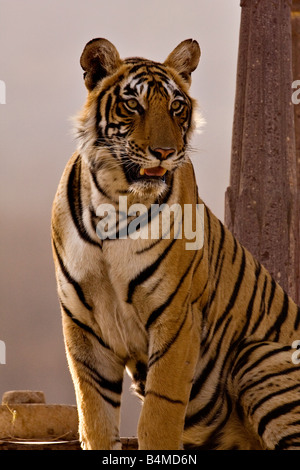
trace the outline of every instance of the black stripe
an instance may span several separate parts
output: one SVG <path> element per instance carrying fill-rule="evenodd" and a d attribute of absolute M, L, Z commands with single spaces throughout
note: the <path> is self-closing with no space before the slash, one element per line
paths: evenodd
<path fill-rule="evenodd" d="M 148 102 L 150 98 L 150 95 L 153 89 L 156 88 L 156 82 L 153 80 L 149 80 L 147 84 L 148 86 L 147 93 L 146 95 Z"/>
<path fill-rule="evenodd" d="M 287 435 L 280 439 L 280 440 L 275 447 L 275 450 L 282 450 L 287 449 L 290 447 L 300 447 L 300 432 L 296 432 L 298 433 L 294 433 Z M 292 441 L 296 438 L 298 440 L 295 442 Z"/>
<path fill-rule="evenodd" d="M 256 381 L 249 384 L 243 387 L 240 392 L 238 397 L 238 401 L 241 401 L 243 395 L 251 389 L 261 385 L 265 382 L 270 379 L 273 379 L 277 377 L 282 377 L 291 373 L 297 372 L 295 368 L 290 368 L 282 371 L 271 373 L 266 375 L 262 377 Z"/>
<path fill-rule="evenodd" d="M 250 333 L 250 335 L 253 335 L 254 333 L 259 327 L 261 323 L 265 316 L 265 299 L 267 282 L 267 278 L 265 275 L 265 277 L 262 294 L 261 295 L 261 301 L 259 310 L 260 314 L 257 319 Z"/>
<path fill-rule="evenodd" d="M 106 104 L 105 107 L 105 113 L 106 125 L 108 125 L 110 120 L 110 111 L 111 109 L 112 97 L 110 93 L 107 98 Z"/>
<path fill-rule="evenodd" d="M 199 266 L 201 263 L 203 259 L 204 251 L 204 249 L 201 249 L 201 256 L 200 254 L 199 259 L 196 264 L 194 268 L 194 272 L 196 275 Z M 199 253 L 199 250 L 198 251 Z"/>
<path fill-rule="evenodd" d="M 265 396 L 254 405 L 250 411 L 250 414 L 253 415 L 258 408 L 262 406 L 265 402 L 270 400 L 273 398 L 283 394 L 287 393 L 296 389 L 300 387 L 300 383 L 298 383 L 292 386 L 275 391 Z"/>
<path fill-rule="evenodd" d="M 139 70 L 141 68 L 145 67 L 145 65 L 147 64 L 138 62 L 138 64 L 134 66 L 130 69 L 129 73 L 132 74 Z M 142 71 L 144 72 L 140 72 L 147 75 L 145 76 L 148 76 L 147 72 L 145 71 L 146 72 Z"/>
<path fill-rule="evenodd" d="M 189 306 L 187 306 L 185 314 L 183 320 L 181 324 L 178 328 L 175 334 L 172 339 L 168 342 L 164 348 L 163 350 L 157 351 L 150 356 L 148 364 L 148 369 L 161 358 L 162 358 L 174 343 L 178 337 L 185 323 L 187 316 Z M 187 301 L 188 295 L 184 302 L 184 303 Z"/>
<path fill-rule="evenodd" d="M 244 394 L 250 390 L 256 387 L 261 387 L 264 383 L 265 382 L 269 380 L 272 380 L 279 377 L 283 377 L 292 373 L 292 374 L 297 372 L 295 368 L 291 368 L 281 371 L 265 375 L 258 380 L 247 385 L 243 387 L 239 394 L 238 393 L 237 402 L 237 410 L 241 407 L 240 403 Z M 256 392 L 252 392 L 252 394 L 254 393 Z"/>
<path fill-rule="evenodd" d="M 215 330 L 214 333 L 215 334 L 227 316 L 234 306 L 236 300 L 239 293 L 242 282 L 244 277 L 246 262 L 246 258 L 244 249 L 242 247 L 242 259 L 240 265 L 239 273 L 236 281 L 229 301 L 224 312 L 218 320 L 216 324 Z"/>
<path fill-rule="evenodd" d="M 108 403 L 115 408 L 117 408 L 121 406 L 121 402 L 119 401 L 117 401 L 113 400 L 102 393 L 100 392 L 101 397 Z"/>
<path fill-rule="evenodd" d="M 253 316 L 253 308 L 256 295 L 258 286 L 259 278 L 261 270 L 261 265 L 258 264 L 256 268 L 255 276 L 256 278 L 251 297 L 248 304 L 246 312 L 246 321 L 241 332 L 240 331 L 239 337 L 240 339 L 244 337 L 246 334 L 250 323 Z"/>
<path fill-rule="evenodd" d="M 157 280 L 148 292 L 148 296 L 149 295 L 153 294 L 156 289 L 160 286 L 161 286 L 164 279 L 164 277 L 161 277 L 157 279 Z"/>
<path fill-rule="evenodd" d="M 241 375 L 239 379 L 240 380 L 247 374 L 258 366 L 262 362 L 277 354 L 291 350 L 291 346 L 284 346 L 284 347 L 269 351 L 262 356 L 253 363 L 246 369 L 244 371 Z"/>
<path fill-rule="evenodd" d="M 218 290 L 219 283 L 221 279 L 222 270 L 224 263 L 225 257 L 225 253 L 223 253 L 221 261 L 219 265 L 219 270 L 218 274 L 217 272 L 215 273 L 216 277 L 215 283 L 212 294 L 211 295 L 209 299 L 208 304 L 206 307 L 206 309 L 210 308 L 213 302 Z"/>
<path fill-rule="evenodd" d="M 214 356 L 207 362 L 206 366 L 202 369 L 201 373 L 194 382 L 191 391 L 190 397 L 190 401 L 196 398 L 204 384 L 207 380 L 210 375 L 214 370 L 216 362 L 219 357 L 221 349 L 223 346 L 223 342 L 225 342 L 225 336 L 228 328 L 232 320 L 232 317 L 229 317 L 224 327 L 221 338 L 218 339 L 218 344 Z"/>
<path fill-rule="evenodd" d="M 183 274 L 180 279 L 175 289 L 169 296 L 165 302 L 151 313 L 147 321 L 147 322 L 145 327 L 147 331 L 153 323 L 163 312 L 170 304 L 180 288 L 181 287 L 193 264 L 196 256 L 197 255 L 197 251 L 196 251 L 188 267 Z"/>
<path fill-rule="evenodd" d="M 199 266 L 201 263 L 203 259 L 204 252 L 204 248 L 202 248 L 201 251 L 201 255 L 200 255 L 198 260 L 194 268 L 194 272 L 196 276 Z M 208 282 L 208 279 L 207 279 L 205 284 L 200 293 L 196 298 L 191 301 L 191 305 L 195 304 L 200 298 L 202 296 Z"/>
<path fill-rule="evenodd" d="M 206 206 L 205 206 L 207 222 L 208 242 L 208 252 L 209 270 L 210 270 L 213 263 L 212 264 L 212 260 L 214 249 L 214 245 L 215 241 L 216 240 L 212 239 L 213 232 L 211 229 L 211 219 L 210 212 Z"/>
<path fill-rule="evenodd" d="M 244 347 L 245 342 L 244 341 L 246 333 L 248 330 L 252 317 L 252 309 L 255 299 L 257 291 L 260 273 L 261 273 L 261 266 L 258 262 L 256 265 L 256 273 L 255 271 L 256 278 L 251 297 L 249 301 L 246 313 L 246 321 L 242 329 L 237 337 L 234 336 L 234 341 L 232 341 L 227 351 L 226 356 L 224 362 L 224 366 L 229 359 L 231 364 L 229 364 L 228 369 L 228 374 L 232 369 L 236 356 L 237 358 L 240 350 L 241 352 Z M 236 353 L 232 359 L 233 352 L 236 348 Z"/>
<path fill-rule="evenodd" d="M 288 314 L 289 304 L 289 300 L 288 296 L 284 291 L 284 296 L 282 308 L 280 313 L 277 318 L 276 322 L 270 328 L 264 337 L 269 338 L 272 333 L 276 332 L 275 338 L 275 342 L 279 340 L 280 330 L 282 325 L 286 319 Z"/>
<path fill-rule="evenodd" d="M 89 384 L 92 388 L 96 389 L 100 396 L 108 403 L 115 408 L 116 408 L 120 407 L 121 403 L 122 402 L 114 400 L 107 396 L 96 386 L 94 382 L 92 382 L 86 378 L 85 377 L 85 382 Z"/>
<path fill-rule="evenodd" d="M 163 238 L 158 238 L 160 239 L 155 240 L 155 242 L 148 246 L 142 249 L 137 251 L 135 254 L 142 254 L 148 251 L 156 246 L 160 243 L 161 243 L 162 239 Z M 172 221 L 172 224 L 174 224 L 174 221 Z M 172 228 L 171 226 L 170 228 Z"/>
<path fill-rule="evenodd" d="M 215 390 L 209 402 L 207 402 L 205 406 L 190 416 L 185 417 L 185 423 L 184 428 L 187 429 L 197 424 L 202 420 L 207 417 L 207 416 L 211 411 L 215 405 L 217 401 L 217 400 L 220 396 L 221 391 L 220 390 L 220 382 L 217 381 Z"/>
<path fill-rule="evenodd" d="M 97 141 L 101 146 L 101 141 L 103 137 L 102 128 L 101 130 L 100 124 L 102 120 L 101 109 L 101 102 L 105 95 L 109 93 L 112 88 L 114 89 L 112 90 L 118 90 L 118 84 L 116 88 L 114 88 L 116 84 L 110 84 L 106 89 L 102 90 L 97 99 L 96 121 L 95 125 L 96 125 L 95 129 L 98 137 Z M 107 113 L 109 110 L 106 105 L 106 122 L 108 125 L 109 117 Z M 118 78 L 119 82 L 125 77 L 121 74 Z"/>
<path fill-rule="evenodd" d="M 102 118 L 100 107 L 100 105 L 102 98 L 104 95 L 106 91 L 104 91 L 100 93 L 97 100 L 96 121 L 96 132 L 98 139 L 96 140 L 100 143 L 103 137 L 102 131 L 100 125 Z"/>
<path fill-rule="evenodd" d="M 123 93 L 130 96 L 138 96 L 138 93 L 136 89 L 131 87 L 130 83 L 129 85 L 128 83 L 124 89 L 123 88 Z M 134 78 L 133 79 L 134 81 Z"/>
<path fill-rule="evenodd" d="M 245 350 L 240 353 L 239 352 L 240 356 L 234 367 L 232 371 L 232 377 L 234 378 L 238 373 L 248 362 L 249 358 L 253 351 L 254 351 L 261 347 L 265 346 L 269 344 L 268 342 L 257 342 L 255 341 L 254 345 L 248 344 L 245 346 Z"/>
<path fill-rule="evenodd" d="M 272 421 L 283 415 L 290 413 L 291 411 L 300 406 L 300 400 L 296 400 L 289 403 L 286 403 L 277 407 L 269 412 L 260 420 L 258 428 L 258 433 L 261 437 L 264 433 L 267 425 Z"/>
<path fill-rule="evenodd" d="M 162 83 L 167 86 L 170 86 L 170 78 L 166 72 L 156 66 L 151 68 L 151 72 L 155 75 L 161 78 L 163 81 Z M 185 97 L 185 95 L 184 95 L 179 92 L 178 92 L 180 96 Z"/>
<path fill-rule="evenodd" d="M 96 132 L 98 137 L 98 141 L 100 144 L 103 137 L 102 128 L 101 130 L 100 124 L 102 120 L 101 109 L 101 102 L 103 98 L 110 89 L 111 87 L 110 85 L 109 87 L 103 90 L 99 95 L 97 99 L 97 103 L 96 120 Z"/>
<path fill-rule="evenodd" d="M 101 194 L 106 198 L 110 200 L 112 200 L 112 199 L 103 189 L 100 185 L 97 179 L 95 172 L 91 169 L 90 168 L 90 172 L 94 183 L 96 188 L 100 194 Z"/>
<path fill-rule="evenodd" d="M 227 405 L 227 409 L 226 414 L 222 421 L 217 425 L 213 432 L 213 435 L 217 437 L 221 431 L 222 431 L 230 416 L 232 412 L 232 402 L 231 398 L 227 392 L 228 391 L 225 391 L 226 401 L 225 400 L 221 402 L 221 404 L 219 408 L 213 416 L 206 422 L 206 426 L 209 426 L 215 423 L 217 419 L 221 414 L 223 410 L 225 404 Z"/>
<path fill-rule="evenodd" d="M 275 280 L 272 277 L 271 284 L 271 288 L 270 295 L 269 297 L 267 311 L 269 315 L 270 313 L 271 307 L 274 297 L 277 285 L 276 284 Z"/>
<path fill-rule="evenodd" d="M 210 248 L 209 260 L 210 270 L 213 265 L 213 254 L 215 250 L 215 240 L 213 237 L 212 242 Z"/>
<path fill-rule="evenodd" d="M 157 81 L 156 84 L 161 95 L 165 97 L 167 99 L 169 98 L 170 94 L 169 95 L 169 90 L 166 86 L 167 84 Z M 159 74 L 154 74 L 157 75 Z"/>
<path fill-rule="evenodd" d="M 95 210 L 92 206 L 89 208 L 90 216 L 90 221 L 91 227 L 92 227 L 94 231 L 97 235 L 98 237 L 97 230 L 97 226 L 99 222 L 99 217 L 96 215 Z M 103 243 L 103 239 L 102 241 L 99 237 L 99 245 L 102 249 Z"/>
<path fill-rule="evenodd" d="M 110 350 L 109 346 L 102 340 L 102 338 L 97 335 L 96 334 L 91 327 L 88 326 L 81 322 L 68 310 L 64 304 L 60 301 L 63 312 L 79 327 L 90 334 L 95 337 L 102 347 L 103 347 Z"/>
<path fill-rule="evenodd" d="M 62 272 L 65 277 L 69 283 L 73 286 L 76 292 L 78 297 L 82 303 L 88 310 L 92 310 L 92 306 L 89 305 L 86 300 L 83 292 L 81 287 L 78 282 L 74 280 L 66 268 L 61 257 L 60 256 L 58 251 L 54 240 L 51 241 L 53 241 L 53 245 L 55 252 L 57 258 Z"/>
<path fill-rule="evenodd" d="M 147 81 L 148 75 L 149 74 L 145 71 L 143 71 L 138 73 L 132 77 L 132 82 L 138 80 L 137 84 L 135 85 L 137 85 L 143 81 Z"/>
<path fill-rule="evenodd" d="M 120 94 L 120 86 L 118 83 L 118 86 L 117 84 L 113 90 L 113 93 L 116 98 L 119 98 Z M 120 82 L 123 78 L 123 76 L 118 78 L 119 82 L 120 84 Z"/>
<path fill-rule="evenodd" d="M 159 393 L 149 390 L 147 390 L 145 394 L 145 396 L 150 395 L 156 396 L 155 397 L 163 400 L 173 404 L 180 404 L 185 406 L 185 404 L 182 400 L 178 400 L 170 398 L 165 395 L 163 395 Z"/>
<path fill-rule="evenodd" d="M 225 238 L 225 230 L 223 224 L 219 221 L 221 235 L 220 233 L 220 240 L 217 257 L 216 264 L 216 270 L 217 270 L 220 259 L 222 249 L 223 249 Z"/>
<path fill-rule="evenodd" d="M 198 302 L 202 296 L 207 286 L 208 282 L 208 280 L 206 280 L 206 282 L 200 293 L 191 303 L 192 305 Z"/>
<path fill-rule="evenodd" d="M 180 97 L 185 99 L 186 97 L 186 95 L 184 93 L 177 89 L 174 89 L 173 92 L 173 94 L 175 98 L 179 96 Z"/>
<path fill-rule="evenodd" d="M 207 239 L 208 243 L 208 249 L 210 248 L 211 234 L 211 223 L 210 218 L 209 211 L 206 205 L 205 204 L 205 208 L 207 223 L 205 223 L 205 226 L 207 226 L 207 231 L 208 235 Z M 210 256 L 209 257 L 210 259 Z"/>
<path fill-rule="evenodd" d="M 299 426 L 300 424 L 300 420 L 296 421 L 293 421 L 289 423 L 289 426 Z"/>
<path fill-rule="evenodd" d="M 135 278 L 130 281 L 128 288 L 127 303 L 131 303 L 132 302 L 132 298 L 135 290 L 139 285 L 143 283 L 153 275 L 167 255 L 176 241 L 176 239 L 174 239 L 167 247 L 162 253 L 156 260 L 155 262 L 150 265 L 138 274 Z"/>
<path fill-rule="evenodd" d="M 73 222 L 77 230 L 79 236 L 85 241 L 101 249 L 99 243 L 93 240 L 89 235 L 84 225 L 83 218 L 83 213 L 81 199 L 81 158 L 79 154 L 74 163 L 70 172 L 67 187 L 67 194 L 68 202 Z"/>
<path fill-rule="evenodd" d="M 100 387 L 120 395 L 122 392 L 122 388 L 123 380 L 114 380 L 116 381 L 109 380 L 105 378 L 92 366 L 85 361 L 87 360 L 82 360 L 74 356 L 74 359 L 88 370 L 89 374 L 92 378 Z"/>
<path fill-rule="evenodd" d="M 238 244 L 236 239 L 233 235 L 234 250 L 233 251 L 232 260 L 232 264 L 234 264 L 234 262 L 235 262 L 238 249 Z"/>
<path fill-rule="evenodd" d="M 52 238 L 52 240 L 56 240 L 60 246 L 63 246 L 63 242 L 61 236 L 60 230 L 54 225 L 54 221 L 53 220 L 51 226 L 52 234 L 51 232 Z"/>

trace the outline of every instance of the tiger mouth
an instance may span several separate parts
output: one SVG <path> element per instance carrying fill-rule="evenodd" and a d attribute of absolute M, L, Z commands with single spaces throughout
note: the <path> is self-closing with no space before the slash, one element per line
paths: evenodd
<path fill-rule="evenodd" d="M 137 164 L 130 164 L 130 166 L 124 165 L 125 174 L 128 181 L 131 183 L 139 181 L 160 181 L 165 182 L 167 170 L 161 166 L 149 168 L 144 168 Z"/>

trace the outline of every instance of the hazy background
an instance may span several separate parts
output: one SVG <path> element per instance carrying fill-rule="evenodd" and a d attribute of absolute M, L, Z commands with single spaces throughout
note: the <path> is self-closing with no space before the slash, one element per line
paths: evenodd
<path fill-rule="evenodd" d="M 189 38 L 197 39 L 201 47 L 202 55 L 199 67 L 194 73 L 191 94 L 197 99 L 207 123 L 202 135 L 194 138 L 193 144 L 198 150 L 193 156 L 199 188 L 201 196 L 219 218 L 223 219 L 224 194 L 229 182 L 230 154 L 240 13 L 239 0 L 35 0 L 0 0 L 0 79 L 6 83 L 6 105 L 0 104 L 0 149 L 1 165 L 0 234 L 1 244 L 0 261 L 1 271 L 0 294 L 0 339 L 6 343 L 6 365 L 0 365 L 0 400 L 4 391 L 15 389 L 44 390 L 48 403 L 60 403 L 75 404 L 73 388 L 66 363 L 50 244 L 50 216 L 52 202 L 63 168 L 76 147 L 71 134 L 70 117 L 77 113 L 86 97 L 79 60 L 84 45 L 93 37 L 105 37 L 115 44 L 122 57 L 139 55 L 162 62 L 180 41 Z M 121 435 L 135 435 L 139 405 L 128 391 L 122 411 Z"/>

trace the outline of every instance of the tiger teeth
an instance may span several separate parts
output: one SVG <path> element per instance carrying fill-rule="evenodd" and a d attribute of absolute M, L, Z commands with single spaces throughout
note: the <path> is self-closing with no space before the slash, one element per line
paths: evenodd
<path fill-rule="evenodd" d="M 162 174 L 161 172 L 161 176 L 163 176 L 167 171 L 165 168 Z"/>
<path fill-rule="evenodd" d="M 145 173 L 145 169 L 144 168 L 140 168 L 140 174 L 142 177 Z"/>

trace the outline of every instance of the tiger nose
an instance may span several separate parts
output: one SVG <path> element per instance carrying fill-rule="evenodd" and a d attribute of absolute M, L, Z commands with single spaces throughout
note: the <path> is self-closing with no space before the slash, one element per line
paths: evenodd
<path fill-rule="evenodd" d="M 153 149 L 149 148 L 150 152 L 157 158 L 160 160 L 165 160 L 169 157 L 175 153 L 175 149 L 171 148 L 155 148 Z"/>

